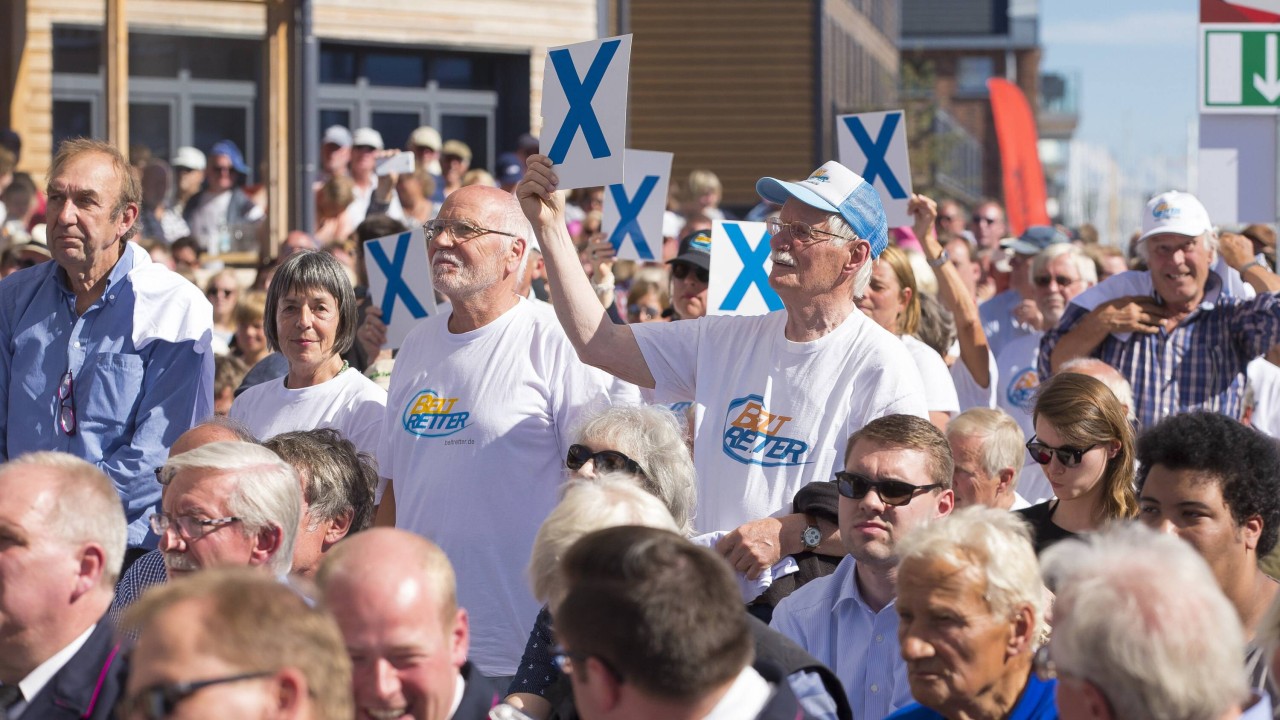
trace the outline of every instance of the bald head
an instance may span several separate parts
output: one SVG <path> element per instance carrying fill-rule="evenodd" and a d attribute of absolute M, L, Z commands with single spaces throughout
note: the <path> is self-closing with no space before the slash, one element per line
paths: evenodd
<path fill-rule="evenodd" d="M 1117 370 L 1100 359 L 1089 357 L 1072 359 L 1063 364 L 1056 374 L 1072 373 L 1086 375 L 1098 380 L 1107 386 L 1125 408 L 1129 420 L 1135 420 L 1134 406 L 1132 388 L 1128 380 Z"/>
<path fill-rule="evenodd" d="M 349 538 L 335 547 L 325 558 L 316 579 L 322 593 L 326 595 L 337 594 L 385 593 L 389 588 L 396 587 L 402 591 L 410 587 L 430 590 L 445 619 L 451 619 L 456 609 L 456 583 L 453 569 L 445 553 L 432 542 L 416 534 L 393 528 L 373 528 Z"/>
<path fill-rule="evenodd" d="M 239 441 L 256 443 L 257 441 L 248 430 L 234 421 L 222 418 L 202 423 L 193 427 L 181 435 L 174 443 L 170 449 L 169 455 L 172 457 L 214 442 L 230 442 Z"/>

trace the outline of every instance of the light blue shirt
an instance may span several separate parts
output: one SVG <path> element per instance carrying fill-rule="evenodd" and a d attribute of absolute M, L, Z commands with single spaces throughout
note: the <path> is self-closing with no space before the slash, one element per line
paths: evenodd
<path fill-rule="evenodd" d="M 791 638 L 817 659 L 832 669 L 844 686 L 855 718 L 882 718 L 912 702 L 906 665 L 901 656 L 897 638 L 898 618 L 893 601 L 876 613 L 864 601 L 857 586 L 854 559 L 846 556 L 832 575 L 812 581 L 797 590 L 777 605 L 772 618 L 771 626 Z"/>
<path fill-rule="evenodd" d="M 57 262 L 49 261 L 14 274 L 0 282 L 0 436 L 0 459 L 14 458 L 27 452 L 49 450 L 67 452 L 95 464 L 111 478 L 125 505 L 129 546 L 154 546 L 157 538 L 149 532 L 147 521 L 161 495 L 154 471 L 167 459 L 168 449 L 179 435 L 212 412 L 211 309 L 207 333 L 202 339 L 175 342 L 165 338 L 178 334 L 162 321 L 179 314 L 184 335 L 200 334 L 207 302 L 193 285 L 187 289 L 164 279 L 166 293 L 153 313 L 133 285 L 133 268 L 151 260 L 132 243 L 111 271 L 102 297 L 81 316 L 75 314 L 75 298 Z M 70 369 L 72 380 L 76 429 L 70 436 L 59 425 L 59 384 Z M 135 347 L 135 309 L 141 310 L 152 333 L 140 347 Z M 155 272 L 147 280 L 155 283 Z"/>
<path fill-rule="evenodd" d="M 979 306 L 980 320 L 992 353 L 998 358 L 1005 345 L 1018 338 L 1031 334 L 1034 329 L 1013 319 L 1013 310 L 1022 302 L 1022 298 L 1016 290 L 1010 288 L 990 298 Z"/>

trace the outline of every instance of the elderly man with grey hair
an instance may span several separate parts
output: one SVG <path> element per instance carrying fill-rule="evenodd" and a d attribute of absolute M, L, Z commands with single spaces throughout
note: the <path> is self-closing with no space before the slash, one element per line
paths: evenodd
<path fill-rule="evenodd" d="M 1053 680 L 1042 680 L 1032 673 L 1033 659 L 1048 605 L 1028 527 L 1018 516 L 995 508 L 975 506 L 957 512 L 945 521 L 926 526 L 903 538 L 899 550 L 897 613 L 899 617 L 898 639 L 915 702 L 890 716 L 891 720 L 967 720 L 975 718 L 1017 718 L 1021 720 L 1056 720 Z"/>
<path fill-rule="evenodd" d="M 1271 703 L 1265 695 L 1253 700 L 1241 661 L 1246 643 L 1238 614 L 1220 588 L 1207 564 L 1188 543 L 1130 524 L 1057 545 L 1043 554 L 1043 574 L 1056 595 L 1053 637 L 1035 658 L 1040 677 L 1058 677 L 1057 702 L 1062 720 L 1215 720 L 1231 718 L 1271 719 Z"/>
<path fill-rule="evenodd" d="M 27 454 L 0 466 L 0 717 L 15 719 L 78 718 L 97 720 L 108 718 L 123 687 L 125 667 L 117 656 L 114 629 L 105 617 L 125 554 L 127 530 L 125 514 L 112 481 L 92 465 L 65 453 L 43 452 Z"/>
<path fill-rule="evenodd" d="M 945 431 L 951 449 L 954 462 L 953 485 L 957 508 L 983 505 L 1005 510 L 1014 510 L 1030 506 L 1017 491 L 1018 478 L 1024 463 L 1025 449 L 1023 432 L 1017 421 L 1002 410 L 987 408 L 970 408 L 950 421 Z"/>

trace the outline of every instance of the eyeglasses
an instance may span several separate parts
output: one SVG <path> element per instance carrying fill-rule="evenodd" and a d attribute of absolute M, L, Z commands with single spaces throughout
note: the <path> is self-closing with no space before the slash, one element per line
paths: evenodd
<path fill-rule="evenodd" d="M 235 170 L 232 166 L 210 166 L 211 171 L 217 174 L 229 174 Z"/>
<path fill-rule="evenodd" d="M 429 244 L 439 234 L 446 231 L 458 242 L 466 242 L 486 234 L 495 234 L 510 237 L 517 237 L 514 234 L 481 227 L 468 220 L 431 220 L 423 225 L 425 239 Z"/>
<path fill-rule="evenodd" d="M 1000 221 L 998 217 L 991 217 L 979 215 L 973 215 L 972 221 L 976 224 L 994 224 Z"/>
<path fill-rule="evenodd" d="M 766 227 L 771 236 L 779 235 L 785 229 L 790 237 L 798 244 L 805 245 L 814 243 L 831 238 L 840 238 L 844 236 L 834 233 L 817 230 L 810 225 L 800 221 L 794 221 L 786 222 L 777 217 L 766 219 Z M 814 235 L 822 235 L 828 237 L 823 239 L 815 238 Z"/>
<path fill-rule="evenodd" d="M 628 304 L 628 314 L 639 317 L 656 317 L 661 315 L 662 309 L 657 307 L 648 305 Z"/>
<path fill-rule="evenodd" d="M 1048 465 L 1055 455 L 1062 465 L 1069 468 L 1078 466 L 1082 461 L 1084 454 L 1099 446 L 1098 442 L 1082 449 L 1068 447 L 1056 448 L 1046 445 L 1034 436 L 1025 445 L 1034 461 L 1042 465 Z"/>
<path fill-rule="evenodd" d="M 681 280 L 687 279 L 691 271 L 695 273 L 695 276 L 700 283 L 707 284 L 709 281 L 709 270 L 683 263 L 672 263 L 671 273 L 674 278 Z"/>
<path fill-rule="evenodd" d="M 149 519 L 150 528 L 156 535 L 163 536 L 172 526 L 184 540 L 193 540 L 201 538 L 220 527 L 241 521 L 240 517 L 227 517 L 211 519 L 203 519 L 191 516 L 173 516 L 163 513 L 153 513 Z"/>
<path fill-rule="evenodd" d="M 126 718 L 144 718 L 148 720 L 162 720 L 173 714 L 179 704 L 200 690 L 211 686 L 267 677 L 274 673 L 268 672 L 253 672 L 199 681 L 158 684 L 143 689 L 129 697 L 122 699 L 117 707 L 117 715 Z"/>
<path fill-rule="evenodd" d="M 210 288 L 207 292 L 208 297 L 215 297 L 220 296 L 225 298 L 230 297 L 235 293 L 235 289 L 219 288 Z"/>
<path fill-rule="evenodd" d="M 1056 664 L 1052 658 L 1049 650 L 1050 644 L 1046 643 L 1038 648 L 1033 658 L 1033 671 L 1037 678 L 1043 681 L 1048 681 L 1057 678 L 1058 674 Z"/>
<path fill-rule="evenodd" d="M 1068 287 L 1079 280 L 1058 275 L 1041 275 L 1032 279 L 1037 286 L 1046 288 L 1051 286 L 1054 281 L 1061 287 Z"/>
<path fill-rule="evenodd" d="M 872 489 L 886 505 L 898 507 L 908 505 L 915 496 L 925 492 L 944 487 L 941 483 L 917 486 L 904 481 L 894 480 L 875 481 L 861 474 L 840 471 L 835 474 L 835 481 L 839 494 L 850 499 L 863 499 Z"/>
<path fill-rule="evenodd" d="M 578 470 L 589 461 L 593 462 L 594 467 L 599 471 L 623 471 L 638 475 L 645 476 L 645 472 L 638 463 L 621 452 L 606 450 L 595 452 L 585 445 L 575 444 L 570 446 L 566 459 L 566 466 L 571 470 Z"/>
<path fill-rule="evenodd" d="M 74 385 L 72 373 L 69 368 L 60 381 L 57 393 L 60 405 L 59 410 L 59 424 L 63 432 L 69 436 L 75 435 L 77 427 L 74 394 Z"/>
<path fill-rule="evenodd" d="M 585 663 L 587 657 L 595 657 L 620 683 L 623 679 L 622 674 L 616 670 L 612 663 L 599 656 L 590 656 L 585 654 L 572 652 L 561 646 L 555 646 L 552 650 L 552 659 L 563 674 L 573 675 L 573 666 L 575 662 Z"/>

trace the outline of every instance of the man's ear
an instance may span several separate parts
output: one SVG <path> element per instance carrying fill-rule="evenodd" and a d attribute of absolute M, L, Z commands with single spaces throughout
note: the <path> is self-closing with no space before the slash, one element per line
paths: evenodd
<path fill-rule="evenodd" d="M 997 475 L 997 494 L 1011 494 L 1014 492 L 1013 487 L 1017 473 L 1014 468 L 1003 468 Z"/>
<path fill-rule="evenodd" d="M 508 263 L 513 273 L 519 270 L 521 261 L 527 251 L 528 242 L 522 237 L 513 237 Z"/>
<path fill-rule="evenodd" d="M 306 700 L 309 692 L 305 675 L 299 670 L 293 667 L 285 667 L 276 672 L 273 678 L 275 688 L 274 701 L 274 716 L 283 720 L 300 720 L 305 717 Z"/>
<path fill-rule="evenodd" d="M 128 231 L 133 227 L 140 213 L 140 209 L 138 203 L 128 203 L 121 212 L 119 223 L 117 227 L 117 239 L 123 238 Z"/>
<path fill-rule="evenodd" d="M 283 539 L 283 530 L 279 526 L 271 525 L 258 530 L 255 537 L 256 542 L 251 552 L 249 565 L 266 565 L 274 555 L 281 550 Z"/>
<path fill-rule="evenodd" d="M 864 264 L 868 262 L 874 262 L 870 250 L 870 244 L 864 240 L 858 240 L 847 243 L 845 247 L 848 251 L 847 257 L 842 269 L 847 272 L 854 273 Z"/>
<path fill-rule="evenodd" d="M 1240 525 L 1241 534 L 1247 547 L 1256 552 L 1261 534 L 1264 528 L 1264 522 L 1260 515 L 1255 514 L 1247 518 Z"/>
<path fill-rule="evenodd" d="M 328 527 L 326 530 L 323 542 L 324 551 L 347 536 L 350 531 L 354 515 L 354 509 L 349 509 L 328 521 Z"/>
<path fill-rule="evenodd" d="M 96 543 L 87 543 L 80 549 L 80 560 L 75 585 L 73 591 L 73 599 L 81 597 L 101 584 L 102 578 L 106 571 L 106 553 L 103 547 Z"/>

